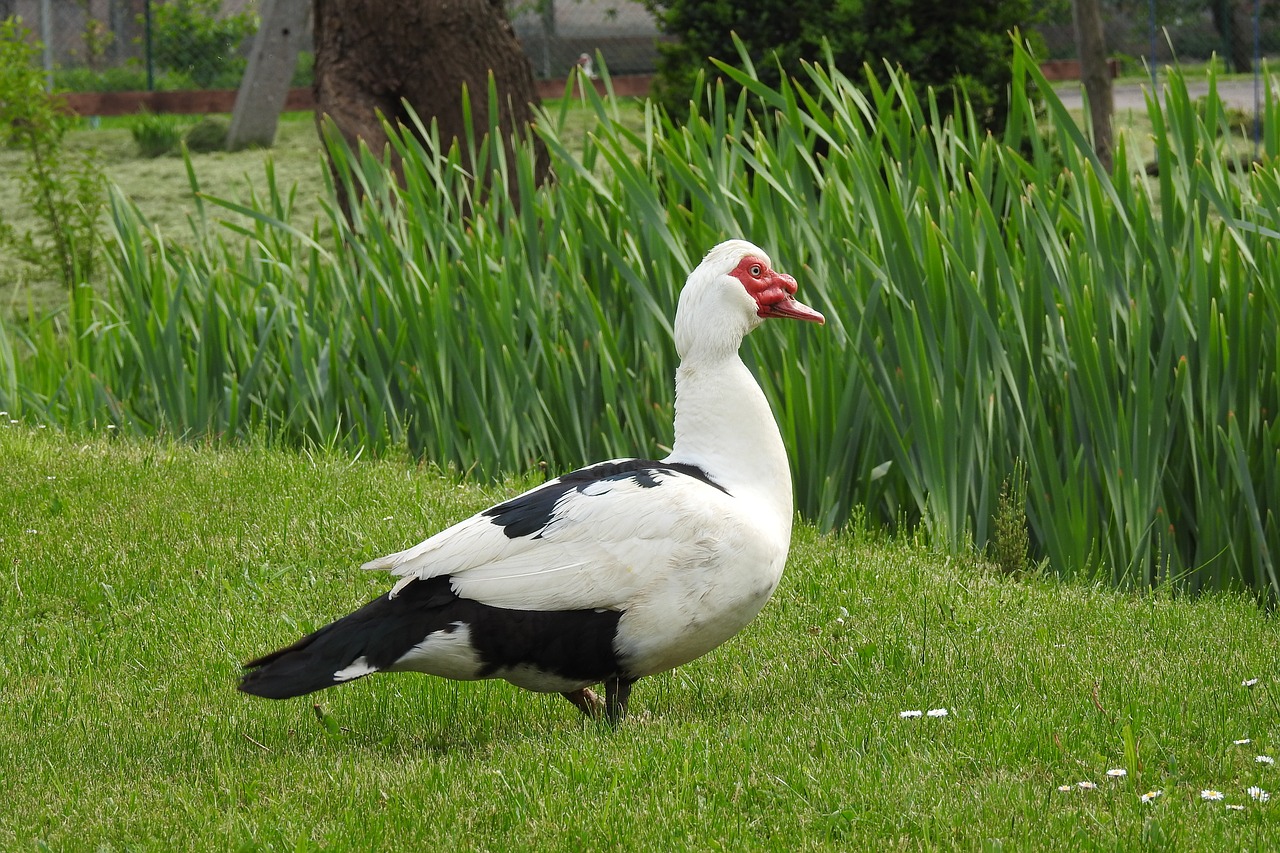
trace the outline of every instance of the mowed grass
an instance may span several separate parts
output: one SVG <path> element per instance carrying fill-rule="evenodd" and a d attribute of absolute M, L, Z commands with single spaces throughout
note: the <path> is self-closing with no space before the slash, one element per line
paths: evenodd
<path fill-rule="evenodd" d="M 181 239 L 190 235 L 187 219 L 196 209 L 184 159 L 176 153 L 155 158 L 141 157 L 129 129 L 130 116 L 103 120 L 99 128 L 85 127 L 69 132 L 66 143 L 72 150 L 96 150 L 106 176 L 168 237 Z M 204 191 L 221 196 L 242 199 L 262 184 L 265 164 L 269 159 L 281 186 L 296 190 L 298 221 L 311 221 L 319 211 L 324 191 L 324 166 L 319 139 L 310 114 L 289 114 L 279 125 L 275 145 L 269 149 L 191 154 L 192 165 Z M 10 246 L 0 243 L 0 314 L 25 316 L 30 308 L 38 314 L 66 305 L 65 288 L 44 270 L 21 259 Z M 40 227 L 33 213 L 21 198 L 19 175 L 27 168 L 22 150 L 0 147 L 0 203 L 0 212 L 21 232 Z M 183 118 L 183 129 L 200 118 L 196 116 Z M 104 232 L 109 227 L 104 214 Z"/>
<path fill-rule="evenodd" d="M 314 696 L 273 704 L 234 691 L 240 662 L 322 624 L 385 590 L 388 578 L 358 571 L 361 561 L 401 548 L 527 484 L 463 485 L 403 458 L 372 460 L 244 446 L 233 448 L 60 434 L 0 418 L 0 643 L 0 762 L 7 785 L 0 809 L 1 849 L 675 849 L 1096 848 L 1259 849 L 1275 842 L 1280 802 L 1261 804 L 1245 794 L 1252 785 L 1280 794 L 1280 769 L 1254 758 L 1280 755 L 1275 669 L 1280 643 L 1274 620 L 1244 596 L 1124 595 L 1094 585 L 1002 576 L 979 559 L 946 557 L 909 540 L 880 538 L 855 528 L 832 537 L 798 526 L 789 567 L 775 598 L 741 636 L 700 661 L 636 685 L 632 719 L 616 731 L 582 718 L 567 702 L 497 683 L 459 684 L 410 674 L 375 677 Z M 900 711 L 941 709 L 946 717 L 899 718 Z M 1222 801 L 1202 800 L 1201 789 L 1221 790 Z"/>
<path fill-rule="evenodd" d="M 294 194 L 292 223 L 306 231 L 321 212 L 325 193 L 326 162 L 312 112 L 283 113 L 273 147 L 227 152 L 190 153 L 191 165 L 202 193 L 247 204 L 253 194 L 264 192 L 266 167 L 269 162 L 281 191 Z M 87 121 L 67 135 L 66 144 L 72 151 L 95 150 L 106 176 L 167 238 L 187 242 L 191 234 L 187 219 L 196 213 L 196 202 L 184 159 L 177 153 L 154 158 L 141 156 L 130 132 L 133 116 L 102 118 L 96 127 Z M 66 308 L 67 298 L 64 286 L 46 271 L 22 259 L 12 247 L 0 241 L 0 316 L 24 318 Z M 40 227 L 34 213 L 22 198 L 19 177 L 27 168 L 23 151 L 0 147 L 0 214 L 21 233 Z M 585 107 L 573 109 L 566 126 L 565 141 L 578 145 L 595 124 L 595 116 Z M 179 117 L 184 132 L 202 116 Z M 216 218 L 236 222 L 240 218 L 220 209 Z M 104 211 L 102 236 L 109 240 L 110 224 Z M 637 126 L 642 120 L 638 106 L 630 118 Z M 553 110 L 559 101 L 551 100 L 543 104 Z"/>

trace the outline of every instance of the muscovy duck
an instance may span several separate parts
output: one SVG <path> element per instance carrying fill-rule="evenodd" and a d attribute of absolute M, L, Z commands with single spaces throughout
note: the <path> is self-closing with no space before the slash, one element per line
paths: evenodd
<path fill-rule="evenodd" d="M 632 683 L 696 659 L 733 637 L 754 618 L 778 585 L 787 556 L 793 519 L 792 483 L 785 448 L 765 396 L 737 353 L 744 336 L 771 317 L 824 323 L 823 315 L 795 300 L 796 280 L 773 269 L 766 252 L 743 240 L 717 244 L 690 275 L 679 297 L 674 332 L 680 363 L 676 373 L 674 440 L 670 455 L 660 460 L 619 458 L 568 473 L 470 517 L 405 550 L 364 564 L 401 578 L 387 594 L 288 646 L 249 662 L 238 689 L 274 700 L 298 696 L 380 672 L 415 671 L 461 680 L 501 678 L 534 692 L 559 692 L 590 717 L 602 713 L 612 725 L 625 717 Z M 590 688 L 604 683 L 604 700 Z"/>

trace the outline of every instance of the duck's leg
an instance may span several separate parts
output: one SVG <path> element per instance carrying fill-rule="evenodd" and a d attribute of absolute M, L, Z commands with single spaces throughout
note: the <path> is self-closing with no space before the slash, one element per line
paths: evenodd
<path fill-rule="evenodd" d="M 598 717 L 605 709 L 605 702 L 593 691 L 589 688 L 584 688 L 574 691 L 560 694 L 572 703 L 585 715 L 592 718 Z"/>
<path fill-rule="evenodd" d="M 632 686 L 636 679 L 623 677 L 614 677 L 605 681 L 606 696 L 605 701 L 605 712 L 606 718 L 610 724 L 615 726 L 622 720 L 626 718 L 628 702 Z"/>

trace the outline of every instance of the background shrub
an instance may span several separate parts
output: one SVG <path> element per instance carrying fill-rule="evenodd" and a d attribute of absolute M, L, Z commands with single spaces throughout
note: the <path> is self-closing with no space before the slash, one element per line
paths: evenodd
<path fill-rule="evenodd" d="M 776 87 L 782 75 L 801 75 L 801 61 L 823 62 L 825 41 L 835 66 L 850 76 L 860 77 L 863 65 L 868 63 L 882 84 L 889 80 L 884 61 L 905 71 L 917 85 L 939 89 L 938 107 L 945 116 L 956 110 L 961 91 L 983 127 L 1001 130 L 1007 117 L 1012 46 L 1008 33 L 1036 21 L 1044 7 L 1029 0 L 940 4 L 931 0 L 834 0 L 748 0 L 732 3 L 691 0 L 645 0 L 663 32 L 676 38 L 660 44 L 655 97 L 672 115 L 685 116 L 699 75 L 720 76 L 710 59 L 731 61 L 739 55 L 732 39 L 740 38 L 761 82 Z M 727 80 L 731 99 L 737 92 L 736 84 Z"/>
<path fill-rule="evenodd" d="M 171 0 L 153 7 L 153 60 L 159 68 L 186 75 L 200 88 L 235 88 L 239 83 L 248 61 L 240 52 L 241 43 L 257 30 L 257 17 L 249 11 L 219 17 L 220 0 Z"/>
<path fill-rule="evenodd" d="M 312 51 L 301 50 L 299 53 L 290 85 L 294 87 L 308 87 L 314 84 L 314 71 L 315 57 Z"/>
<path fill-rule="evenodd" d="M 182 130 L 177 116 L 166 114 L 154 114 L 144 111 L 133 117 L 130 123 L 130 131 L 140 156 L 148 158 L 159 157 L 177 150 L 178 144 L 182 137 Z"/>
<path fill-rule="evenodd" d="M 191 152 L 206 153 L 224 150 L 229 129 L 229 123 L 224 119 L 217 117 L 205 117 L 187 130 L 185 137 L 186 146 Z"/>

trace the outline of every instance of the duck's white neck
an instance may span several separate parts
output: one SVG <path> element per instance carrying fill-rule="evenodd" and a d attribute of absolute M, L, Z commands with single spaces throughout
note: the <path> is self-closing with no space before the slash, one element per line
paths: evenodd
<path fill-rule="evenodd" d="M 791 477 L 784 445 L 767 400 L 755 379 L 735 352 L 708 357 L 685 357 L 676 373 L 674 444 L 668 461 L 697 465 L 731 494 L 759 504 L 762 517 L 784 523 L 780 532 L 789 538 L 793 510 Z"/>

